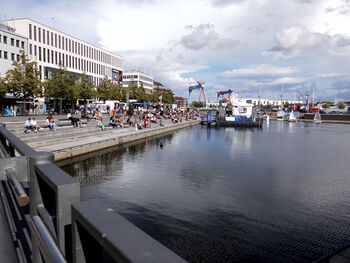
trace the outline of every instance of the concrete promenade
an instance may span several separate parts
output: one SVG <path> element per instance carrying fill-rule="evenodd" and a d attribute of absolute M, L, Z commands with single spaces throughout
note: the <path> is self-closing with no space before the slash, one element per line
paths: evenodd
<path fill-rule="evenodd" d="M 85 123 L 82 128 L 74 128 L 70 125 L 68 120 L 64 120 L 66 116 L 53 116 L 58 119 L 62 120 L 58 122 L 59 128 L 55 131 L 50 131 L 46 128 L 42 131 L 38 133 L 24 133 L 24 122 L 28 117 L 17 116 L 19 117 L 0 118 L 0 123 L 5 123 L 7 128 L 30 146 L 37 151 L 48 151 L 54 154 L 55 161 L 59 161 L 89 153 L 124 144 L 169 132 L 199 124 L 200 120 L 190 120 L 181 122 L 174 124 L 169 120 L 163 120 L 163 126 L 153 123 L 148 127 L 141 130 L 135 130 L 134 126 L 126 128 L 115 128 L 109 127 L 107 121 L 109 116 L 104 116 L 104 122 L 106 129 L 102 130 L 97 126 L 95 120 Z M 38 123 L 43 122 L 47 116 L 36 116 Z"/>

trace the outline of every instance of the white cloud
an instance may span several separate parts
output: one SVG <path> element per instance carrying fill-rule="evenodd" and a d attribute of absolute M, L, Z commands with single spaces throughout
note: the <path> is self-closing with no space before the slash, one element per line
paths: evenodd
<path fill-rule="evenodd" d="M 332 38 L 328 35 L 310 31 L 305 28 L 296 27 L 292 27 L 286 29 L 281 32 L 277 33 L 274 40 L 275 45 L 267 52 L 273 54 L 277 57 L 286 58 L 292 58 L 296 56 L 300 55 L 301 51 L 308 49 L 313 49 L 318 48 L 324 46 L 328 46 Z"/>
<path fill-rule="evenodd" d="M 271 77 L 280 76 L 291 75 L 296 73 L 300 70 L 296 67 L 277 67 L 272 65 L 266 64 L 260 64 L 258 65 L 253 65 L 249 67 L 245 68 L 234 69 L 230 71 L 226 71 L 220 74 L 221 77 L 226 78 L 252 78 Z"/>

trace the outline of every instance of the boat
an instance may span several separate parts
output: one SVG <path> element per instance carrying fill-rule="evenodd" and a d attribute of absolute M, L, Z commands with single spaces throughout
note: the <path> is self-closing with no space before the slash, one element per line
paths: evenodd
<path fill-rule="evenodd" d="M 246 103 L 233 99 L 231 103 L 232 107 L 226 109 L 224 118 L 220 121 L 219 125 L 222 126 L 226 126 L 231 127 L 229 126 L 248 127 L 262 127 L 263 119 L 257 117 L 253 109 L 254 105 L 249 103 Z"/>
<path fill-rule="evenodd" d="M 279 110 L 278 112 L 277 110 L 277 117 L 276 115 L 277 119 L 278 120 L 284 120 L 285 116 L 285 112 L 283 110 Z"/>
<path fill-rule="evenodd" d="M 209 127 L 213 127 L 217 125 L 220 117 L 219 112 L 218 110 L 214 109 L 210 109 L 207 113 L 206 115 L 201 116 L 201 124 Z"/>
<path fill-rule="evenodd" d="M 289 117 L 288 121 L 291 122 L 297 122 L 297 120 L 295 112 L 292 110 L 289 115 Z"/>
<path fill-rule="evenodd" d="M 313 122 L 316 124 L 318 124 L 322 122 L 321 120 L 321 116 L 320 112 L 316 112 L 314 117 Z"/>

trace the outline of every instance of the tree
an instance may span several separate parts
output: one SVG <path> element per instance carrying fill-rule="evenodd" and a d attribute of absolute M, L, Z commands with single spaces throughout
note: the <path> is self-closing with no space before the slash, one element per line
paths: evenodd
<path fill-rule="evenodd" d="M 137 96 L 137 91 L 138 87 L 136 82 L 132 81 L 128 86 L 128 91 L 130 100 L 131 99 L 138 99 L 136 98 Z"/>
<path fill-rule="evenodd" d="M 330 103 L 327 101 L 325 101 L 322 105 L 323 108 L 326 109 L 330 108 Z"/>
<path fill-rule="evenodd" d="M 337 105 L 338 107 L 338 108 L 342 110 L 345 109 L 346 105 L 344 102 L 340 101 L 340 103 L 339 101 Z"/>
<path fill-rule="evenodd" d="M 68 100 L 73 101 L 79 98 L 79 91 L 76 84 L 76 78 L 73 74 L 69 72 L 60 64 L 60 67 L 45 84 L 45 94 L 47 97 L 51 97 L 55 99 L 55 103 L 59 99 L 59 113 L 62 114 L 62 100 Z"/>
<path fill-rule="evenodd" d="M 200 108 L 203 107 L 205 103 L 200 101 L 193 101 L 192 104 L 192 106 L 196 108 Z"/>
<path fill-rule="evenodd" d="M 8 70 L 6 73 L 5 81 L 8 92 L 13 94 L 16 98 L 23 98 L 24 110 L 27 110 L 26 105 L 26 101 L 31 98 L 35 97 L 42 94 L 42 90 L 40 78 L 40 73 L 37 66 L 36 62 L 32 62 L 28 60 L 24 52 L 21 52 L 20 59 L 18 62 L 16 61 L 13 62 L 13 69 Z"/>
<path fill-rule="evenodd" d="M 142 81 L 140 87 L 137 87 L 135 95 L 137 101 L 142 102 L 146 101 L 147 100 L 146 96 L 146 92 L 144 88 Z"/>
<path fill-rule="evenodd" d="M 4 98 L 7 92 L 7 87 L 4 79 L 0 78 L 0 100 Z"/>
<path fill-rule="evenodd" d="M 100 84 L 97 89 L 97 94 L 100 99 L 105 101 L 106 100 L 114 100 L 125 101 L 126 99 L 126 90 L 119 84 L 111 82 L 111 80 L 108 80 L 106 79 L 102 81 L 101 80 Z"/>
<path fill-rule="evenodd" d="M 84 116 L 86 113 L 86 109 L 87 99 L 94 97 L 96 95 L 96 91 L 92 81 L 91 80 L 88 76 L 84 73 L 81 77 L 77 84 L 78 92 L 79 90 L 79 97 L 83 99 L 84 101 Z"/>
<path fill-rule="evenodd" d="M 285 108 L 289 108 L 290 107 L 290 103 L 287 101 L 286 101 L 283 106 Z"/>

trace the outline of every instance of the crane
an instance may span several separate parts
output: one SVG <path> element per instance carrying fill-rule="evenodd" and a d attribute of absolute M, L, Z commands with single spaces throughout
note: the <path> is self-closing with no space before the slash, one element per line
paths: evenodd
<path fill-rule="evenodd" d="M 206 100 L 205 93 L 203 85 L 206 82 L 204 81 L 197 81 L 197 85 L 191 86 L 188 87 L 189 95 L 189 102 L 191 98 L 191 95 L 192 91 L 196 90 L 200 90 L 199 97 L 198 96 L 198 101 L 201 101 L 201 97 L 203 96 L 203 102 L 206 103 Z"/>
<path fill-rule="evenodd" d="M 231 95 L 233 92 L 233 90 L 229 89 L 230 90 L 222 91 L 217 92 L 217 100 L 219 103 L 219 99 L 221 96 L 221 102 L 225 102 L 227 103 L 231 102 Z M 228 94 L 228 97 L 226 98 L 223 96 L 225 95 Z"/>

